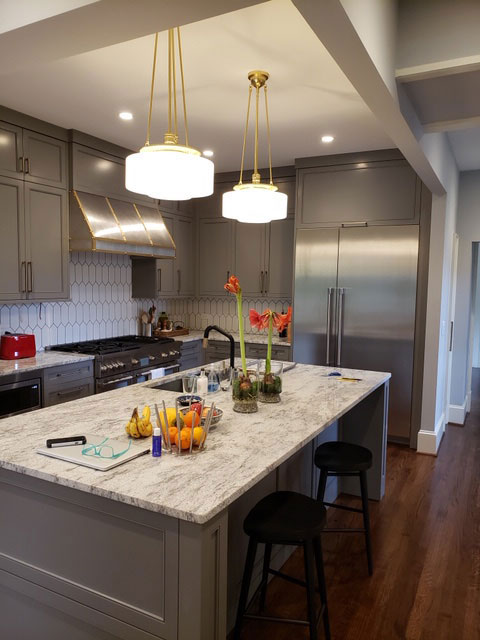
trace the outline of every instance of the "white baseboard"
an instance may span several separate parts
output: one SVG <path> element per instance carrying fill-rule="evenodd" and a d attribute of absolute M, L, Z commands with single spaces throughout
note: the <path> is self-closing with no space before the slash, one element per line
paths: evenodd
<path fill-rule="evenodd" d="M 417 443 L 417 452 L 425 454 L 436 455 L 440 446 L 444 431 L 445 419 L 445 414 L 443 413 L 435 426 L 435 430 L 431 431 L 422 429 L 418 432 Z"/>
<path fill-rule="evenodd" d="M 470 409 L 469 405 L 471 404 L 471 393 L 466 396 L 464 401 L 462 405 L 456 405 L 450 404 L 448 408 L 448 422 L 463 425 L 465 421 L 466 414 Z"/>
<path fill-rule="evenodd" d="M 471 410 L 471 404 L 472 394 L 471 390 L 467 393 L 466 411 L 467 415 Z"/>

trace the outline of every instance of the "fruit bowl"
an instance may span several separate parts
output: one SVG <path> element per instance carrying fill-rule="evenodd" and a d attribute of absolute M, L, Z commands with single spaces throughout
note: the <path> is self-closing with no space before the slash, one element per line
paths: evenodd
<path fill-rule="evenodd" d="M 216 411 L 214 403 L 212 405 L 206 415 L 205 419 L 201 420 L 200 413 L 188 407 L 181 407 L 177 399 L 175 407 L 166 408 L 164 401 L 161 408 L 155 405 L 157 424 L 160 428 L 162 433 L 162 447 L 166 453 L 173 453 L 177 455 L 186 455 L 203 451 L 205 446 L 211 424 Z M 201 410 L 203 410 L 203 403 L 200 403 Z M 222 416 L 217 416 L 218 420 Z"/>
<path fill-rule="evenodd" d="M 210 427 L 216 426 L 219 423 L 223 416 L 223 411 L 219 408 L 215 407 L 213 415 L 211 420 Z M 205 423 L 211 406 L 204 406 L 203 411 L 203 415 L 201 418 L 201 423 L 202 427 Z M 180 410 L 182 416 L 185 415 L 190 411 L 189 407 L 185 407 Z M 193 410 L 194 405 L 192 405 Z"/>

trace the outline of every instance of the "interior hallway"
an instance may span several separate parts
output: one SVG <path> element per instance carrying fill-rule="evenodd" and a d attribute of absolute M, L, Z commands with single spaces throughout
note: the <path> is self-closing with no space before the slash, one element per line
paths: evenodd
<path fill-rule="evenodd" d="M 375 568 L 373 578 L 368 578 L 362 534 L 327 534 L 323 538 L 332 640 L 476 640 L 480 638 L 480 369 L 473 369 L 472 408 L 464 427 L 453 425 L 448 426 L 437 458 L 418 454 L 405 447 L 389 445 L 386 498 L 380 503 L 370 503 Z M 274 577 L 269 586 L 266 613 L 294 618 L 306 618 L 306 596 L 302 588 Z M 245 621 L 242 640 L 294 640 L 308 638 L 308 630 L 302 627 Z M 329 526 L 351 526 L 360 515 L 330 509 Z M 303 554 L 297 550 L 284 568 L 294 576 L 303 577 Z M 356 503 L 355 498 L 343 498 L 344 503 Z M 323 639 L 323 627 L 319 622 L 319 639 Z"/>

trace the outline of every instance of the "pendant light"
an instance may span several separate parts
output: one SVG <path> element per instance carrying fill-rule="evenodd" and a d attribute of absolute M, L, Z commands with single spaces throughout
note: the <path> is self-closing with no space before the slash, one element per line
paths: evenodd
<path fill-rule="evenodd" d="M 126 171 L 125 182 L 127 190 L 148 195 L 154 199 L 173 200 L 187 200 L 191 198 L 212 195 L 214 187 L 214 165 L 212 161 L 201 156 L 201 152 L 189 145 L 182 51 L 180 35 L 180 28 L 168 29 L 168 129 L 164 136 L 164 144 L 150 144 L 150 137 L 158 42 L 158 32 L 155 38 L 146 141 L 144 147 L 137 153 L 129 155 L 126 159 Z M 175 44 L 175 30 L 178 49 L 178 57 L 180 73 L 185 137 L 185 145 L 179 144 L 177 105 L 177 86 Z"/>
<path fill-rule="evenodd" d="M 247 75 L 250 82 L 247 109 L 247 113 L 242 152 L 239 183 L 232 188 L 234 189 L 223 194 L 222 203 L 222 213 L 223 217 L 247 223 L 265 223 L 275 220 L 287 218 L 287 195 L 278 191 L 278 187 L 274 185 L 272 175 L 270 132 L 266 82 L 270 75 L 265 71 L 254 70 Z M 269 163 L 269 183 L 261 183 L 258 168 L 258 138 L 260 90 L 263 86 L 264 92 Z M 244 161 L 248 129 L 252 90 L 255 89 L 255 123 L 254 146 L 254 168 L 251 183 L 243 183 Z"/>

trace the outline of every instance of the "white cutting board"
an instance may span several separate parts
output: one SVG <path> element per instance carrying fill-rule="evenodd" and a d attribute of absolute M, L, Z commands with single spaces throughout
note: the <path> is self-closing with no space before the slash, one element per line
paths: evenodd
<path fill-rule="evenodd" d="M 145 441 L 133 441 L 128 451 L 118 458 L 114 459 L 101 458 L 97 456 L 85 455 L 81 453 L 85 445 L 75 445 L 52 448 L 42 447 L 36 450 L 39 454 L 69 462 L 79 465 L 102 471 L 107 471 L 138 457 L 150 450 L 150 440 Z M 128 440 L 121 441 L 109 438 L 106 443 L 112 447 L 115 453 L 125 450 L 128 445 Z M 98 444 L 103 441 L 105 437 L 89 434 L 84 434 L 87 440 L 87 444 Z"/>

